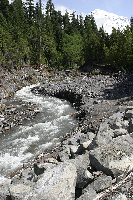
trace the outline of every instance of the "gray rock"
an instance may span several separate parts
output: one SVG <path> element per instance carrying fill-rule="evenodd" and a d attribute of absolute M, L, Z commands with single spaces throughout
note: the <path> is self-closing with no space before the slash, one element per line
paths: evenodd
<path fill-rule="evenodd" d="M 125 111 L 125 117 L 126 119 L 130 119 L 133 118 L 133 107 L 128 107 Z"/>
<path fill-rule="evenodd" d="M 46 161 L 47 162 L 49 163 L 47 164 L 51 164 L 53 167 L 54 164 L 58 164 L 58 161 L 54 158 L 49 158 L 45 159 Z M 47 163 L 45 163 L 45 164 L 46 164 Z"/>
<path fill-rule="evenodd" d="M 68 141 L 70 148 L 72 156 L 75 154 L 79 154 L 83 153 L 86 149 L 88 149 L 92 146 L 92 142 L 95 137 L 95 134 L 91 132 L 86 133 L 88 134 L 80 133 L 77 134 L 73 137 L 71 137 L 73 138 L 68 140 Z"/>
<path fill-rule="evenodd" d="M 83 152 L 83 149 L 81 145 L 76 145 L 78 146 L 72 145 L 70 145 L 70 148 L 71 156 L 75 156 L 73 155 L 76 154 Z"/>
<path fill-rule="evenodd" d="M 31 200 L 29 199 L 40 200 L 74 200 L 75 198 L 75 189 L 77 176 L 76 167 L 71 163 L 69 163 L 65 162 L 67 163 L 62 163 L 52 169 L 48 170 L 45 171 L 42 177 L 38 180 L 37 184 L 31 192 L 27 193 L 23 199 L 24 200 Z"/>
<path fill-rule="evenodd" d="M 113 130 L 121 128 L 121 123 L 119 122 L 121 122 L 119 118 L 112 118 L 114 117 L 110 118 L 109 122 L 108 123 L 111 129 L 113 129 Z M 119 120 L 118 121 L 118 119 L 119 119 Z"/>
<path fill-rule="evenodd" d="M 119 193 L 121 194 L 118 194 L 112 197 L 111 200 L 128 200 L 125 194 Z"/>
<path fill-rule="evenodd" d="M 98 193 L 99 192 L 100 192 L 108 188 L 112 185 L 112 177 L 105 175 L 101 175 L 103 176 L 96 177 L 98 178 L 93 181 L 95 182 L 93 182 L 87 186 L 87 187 L 83 189 L 83 192 L 84 194 L 90 192 L 88 191 L 92 191 L 92 190 Z"/>
<path fill-rule="evenodd" d="M 85 134 L 81 135 L 80 139 L 79 143 L 80 141 L 80 144 L 82 144 L 87 141 L 89 140 L 93 140 L 95 136 L 95 134 L 91 132 L 87 132 L 87 134 Z"/>
<path fill-rule="evenodd" d="M 20 199 L 22 199 L 23 200 L 24 196 L 31 191 L 33 187 L 32 187 L 28 185 L 26 185 L 22 183 L 23 184 L 11 185 L 9 189 L 11 195 L 15 200 Z"/>
<path fill-rule="evenodd" d="M 77 174 L 76 187 L 78 188 L 82 188 L 94 178 L 91 173 L 87 170 L 90 164 L 89 155 L 88 153 L 80 155 L 74 159 L 71 160 L 71 163 L 75 165 L 77 170 Z"/>
<path fill-rule="evenodd" d="M 129 122 L 129 133 L 132 133 L 133 131 L 133 118 L 131 118 Z"/>
<path fill-rule="evenodd" d="M 87 132 L 87 133 L 89 140 L 93 140 L 95 138 L 95 134 L 91 132 Z"/>
<path fill-rule="evenodd" d="M 103 145 L 110 144 L 112 141 L 113 136 L 114 138 L 114 133 L 112 129 L 110 129 L 106 131 L 101 132 L 103 131 L 99 131 L 96 138 L 96 144 L 99 146 L 105 144 Z"/>
<path fill-rule="evenodd" d="M 6 200 L 8 196 L 9 197 L 10 196 L 9 187 L 10 186 L 5 185 L 7 186 L 3 185 L 5 186 L 0 186 L 0 199 L 2 200 Z"/>
<path fill-rule="evenodd" d="M 71 156 L 70 147 L 69 145 L 65 145 L 64 144 L 63 149 L 62 151 L 58 153 L 57 157 L 57 161 L 58 160 L 62 162 L 65 162 L 67 159 L 68 161 Z"/>
<path fill-rule="evenodd" d="M 80 135 L 76 135 L 74 136 L 73 137 L 68 139 L 68 144 L 72 145 L 76 145 L 75 146 L 79 144 L 78 139 L 79 141 Z"/>
<path fill-rule="evenodd" d="M 117 112 L 124 113 L 126 112 L 124 111 L 128 108 L 127 107 L 126 105 L 122 105 L 118 107 Z"/>
<path fill-rule="evenodd" d="M 80 196 L 77 200 L 92 200 L 96 198 L 97 194 L 95 190 L 91 188 L 88 190 L 86 191 L 88 192 L 86 192 Z"/>
<path fill-rule="evenodd" d="M 113 115 L 102 124 L 100 125 L 99 130 L 97 135 L 96 140 L 97 145 L 110 144 L 111 143 L 113 138 L 115 138 L 119 136 L 128 134 L 129 128 L 129 122 L 128 120 L 124 120 L 123 122 L 123 117 L 122 113 L 120 113 L 118 112 Z"/>
<path fill-rule="evenodd" d="M 80 138 L 80 144 L 82 151 L 82 152 L 87 149 L 89 150 L 91 148 L 93 139 L 95 138 L 95 134 L 91 132 L 87 132 L 87 134 L 82 135 Z"/>
<path fill-rule="evenodd" d="M 79 154 L 83 153 L 86 149 L 90 149 L 89 148 L 92 144 L 93 139 L 95 138 L 95 134 L 91 132 L 86 133 L 88 134 L 80 133 L 79 133 L 75 135 L 71 138 L 61 144 L 65 144 L 63 146 L 63 151 L 59 152 L 58 156 L 58 160 L 63 161 L 67 160 L 72 157 L 75 155 L 73 154 Z"/>
<path fill-rule="evenodd" d="M 121 121 L 121 125 L 123 129 L 128 130 L 129 125 L 129 121 L 127 120 L 123 120 L 125 121 Z"/>
<path fill-rule="evenodd" d="M 7 197 L 12 197 L 12 199 L 23 199 L 26 194 L 31 190 L 32 190 L 33 187 L 35 183 L 33 181 L 34 174 L 33 169 L 29 168 L 26 169 L 21 171 L 20 174 L 15 175 L 11 180 L 11 183 L 13 184 L 8 184 L 7 186 L 7 181 L 3 184 L 4 185 L 0 187 L 0 195 L 6 198 Z M 2 190 L 2 194 L 1 192 Z"/>
<path fill-rule="evenodd" d="M 96 144 L 100 146 L 101 145 L 106 144 L 104 145 L 109 144 L 110 144 L 112 140 L 112 139 L 114 136 L 113 130 L 109 128 L 111 127 L 110 126 L 108 122 L 110 121 L 108 120 L 105 121 L 105 122 L 100 125 L 98 133 L 96 139 Z"/>
<path fill-rule="evenodd" d="M 82 146 L 84 150 L 87 149 L 88 149 L 92 142 L 93 141 L 89 140 L 84 142 L 83 141 Z"/>
<path fill-rule="evenodd" d="M 114 135 L 114 137 L 116 137 L 128 134 L 128 131 L 124 129 L 120 128 L 121 129 L 116 129 L 113 131 Z"/>
<path fill-rule="evenodd" d="M 109 187 L 112 185 L 112 177 L 110 176 L 102 175 L 104 176 L 100 176 L 96 179 L 98 180 L 96 180 L 91 184 L 96 192 L 100 192 Z"/>
<path fill-rule="evenodd" d="M 128 134 L 127 135 L 123 135 L 113 139 L 111 143 L 107 145 L 103 145 L 90 151 L 90 161 L 92 166 L 96 168 L 95 169 L 99 171 L 103 171 L 106 174 L 113 177 L 113 176 L 116 177 L 124 172 L 130 164 L 131 169 L 133 166 L 133 145 L 132 147 L 133 142 L 133 138 Z"/>
<path fill-rule="evenodd" d="M 109 121 L 106 121 L 100 125 L 98 133 L 99 131 L 99 133 L 106 132 L 109 130 L 109 124 L 107 122 Z"/>

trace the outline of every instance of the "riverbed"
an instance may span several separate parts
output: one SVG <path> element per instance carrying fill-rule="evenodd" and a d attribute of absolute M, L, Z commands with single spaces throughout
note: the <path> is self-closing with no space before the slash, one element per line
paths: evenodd
<path fill-rule="evenodd" d="M 10 178 L 17 170 L 21 169 L 23 165 L 27 165 L 32 162 L 32 161 L 38 154 L 56 146 L 59 144 L 59 137 L 69 132 L 78 126 L 77 122 L 74 116 L 75 110 L 67 101 L 52 97 L 47 97 L 40 95 L 36 95 L 31 92 L 31 88 L 37 85 L 33 85 L 31 86 L 27 86 L 16 92 L 13 99 L 14 102 L 21 102 L 21 104 L 16 106 L 21 108 L 23 104 L 28 103 L 32 104 L 36 104 L 36 112 L 38 113 L 35 118 L 27 120 L 22 125 L 15 127 L 6 133 L 1 135 L 0 146 L 0 183 L 4 182 L 6 178 Z"/>

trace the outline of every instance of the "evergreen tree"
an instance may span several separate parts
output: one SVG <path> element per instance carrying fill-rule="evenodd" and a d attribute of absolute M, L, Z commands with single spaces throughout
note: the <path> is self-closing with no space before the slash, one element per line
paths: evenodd
<path fill-rule="evenodd" d="M 26 0 L 26 4 L 27 8 L 26 11 L 29 24 L 31 26 L 34 22 L 35 11 L 34 6 L 34 1 L 32 0 Z"/>
<path fill-rule="evenodd" d="M 106 34 L 102 26 L 98 32 L 93 15 L 86 16 L 84 21 L 82 15 L 76 17 L 74 11 L 70 16 L 67 10 L 63 17 L 60 11 L 56 11 L 52 2 L 52 0 L 48 0 L 46 7 L 46 15 L 41 14 L 42 23 L 42 27 L 40 30 L 40 10 L 38 2 L 34 7 L 34 0 L 26 0 L 25 4 L 20 0 L 15 0 L 9 5 L 8 0 L 0 0 L 0 64 L 6 66 L 23 65 L 28 64 L 37 65 L 39 64 L 40 40 L 40 33 L 42 38 L 41 41 L 42 46 L 41 53 L 42 63 L 54 68 L 71 68 L 84 63 L 92 65 L 93 63 L 110 64 L 114 69 L 124 70 L 133 69 L 133 18 L 131 18 L 131 27 L 127 27 L 124 31 L 117 30 L 113 27 L 111 35 Z"/>
<path fill-rule="evenodd" d="M 98 34 L 98 31 L 97 26 L 95 22 L 95 20 L 91 12 L 91 16 L 90 14 L 88 18 L 90 21 L 92 26 L 91 26 L 95 33 Z"/>
<path fill-rule="evenodd" d="M 109 59 L 110 63 L 114 68 L 122 70 L 127 70 L 125 69 L 131 68 L 132 62 L 133 64 L 132 57 L 133 59 L 132 42 L 132 37 L 131 30 L 127 25 L 127 28 L 123 31 L 117 30 L 114 28 L 113 28 L 110 40 L 111 44 L 109 52 Z"/>
<path fill-rule="evenodd" d="M 85 17 L 84 26 L 83 38 L 84 44 L 84 54 L 85 58 L 84 56 L 85 62 L 86 64 L 90 64 L 94 61 L 97 61 L 98 59 L 98 52 L 99 44 L 98 37 L 95 31 L 94 29 L 93 31 L 92 25 L 90 19 L 90 17 L 88 16 Z"/>
<path fill-rule="evenodd" d="M 71 26 L 70 21 L 69 14 L 66 9 L 66 12 L 64 16 L 63 17 L 63 29 L 66 34 L 70 34 L 71 32 Z"/>
<path fill-rule="evenodd" d="M 75 13 L 74 11 L 71 15 L 71 29 L 72 33 L 78 33 L 79 31 L 80 25 L 79 27 L 78 14 L 76 19 L 75 14 Z"/>
<path fill-rule="evenodd" d="M 98 57 L 98 61 L 101 63 L 105 63 L 106 61 L 106 56 L 107 52 L 105 51 L 108 51 L 109 44 L 108 41 L 108 34 L 105 33 L 103 26 L 99 29 L 99 42 Z"/>
<path fill-rule="evenodd" d="M 7 20 L 9 16 L 9 9 L 10 11 L 9 6 L 9 1 L 7 0 L 0 0 L 0 11 Z"/>
<path fill-rule="evenodd" d="M 83 64 L 83 43 L 82 38 L 80 34 L 74 33 L 76 34 L 71 35 L 65 34 L 63 38 L 63 45 L 62 49 L 63 59 L 63 66 L 66 68 L 72 68 L 76 65 L 78 65 L 78 66 L 82 64 Z"/>
<path fill-rule="evenodd" d="M 130 21 L 131 25 L 131 30 L 133 35 L 133 17 L 131 17 Z"/>
<path fill-rule="evenodd" d="M 82 15 L 80 15 L 79 18 L 79 31 L 82 37 L 83 37 L 84 27 L 84 21 Z"/>

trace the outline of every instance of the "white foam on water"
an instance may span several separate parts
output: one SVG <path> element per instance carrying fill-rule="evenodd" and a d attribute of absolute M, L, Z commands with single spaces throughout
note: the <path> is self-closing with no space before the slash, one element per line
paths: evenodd
<path fill-rule="evenodd" d="M 54 133 L 59 131 L 57 124 L 58 123 L 54 123 L 54 121 L 50 121 L 52 122 L 39 123 L 34 125 L 33 127 L 34 131 L 38 132 L 43 134 L 44 137 L 46 137 L 50 134 L 53 134 L 54 131 Z"/>
<path fill-rule="evenodd" d="M 24 143 L 24 144 L 29 143 L 27 144 L 34 142 L 32 141 L 36 141 L 39 140 L 39 136 L 37 135 L 33 137 L 30 135 L 29 134 L 28 138 L 19 138 L 18 140 L 18 138 L 13 141 L 13 144 Z"/>
<path fill-rule="evenodd" d="M 44 150 L 51 147 L 53 144 L 52 142 L 47 142 L 47 143 L 40 145 L 40 149 L 43 149 Z"/>
<path fill-rule="evenodd" d="M 16 101 L 17 99 L 23 100 L 21 105 L 25 102 L 35 103 L 38 107 L 39 111 L 42 113 L 41 117 L 34 121 L 33 124 L 30 120 L 28 126 L 23 125 L 6 137 L 3 138 L 2 142 L 0 142 L 1 149 L 0 150 L 2 152 L 0 155 L 0 182 L 6 181 L 8 179 L 2 178 L 7 174 L 9 174 L 20 168 L 23 164 L 29 160 L 33 159 L 37 154 L 41 153 L 47 149 L 52 147 L 56 143 L 58 143 L 58 139 L 60 135 L 64 135 L 64 131 L 69 131 L 69 129 L 75 125 L 70 114 L 73 110 L 67 102 L 56 98 L 50 97 L 46 97 L 39 95 L 35 95 L 31 92 L 31 88 L 32 88 L 38 85 L 34 85 L 30 86 L 27 86 L 16 92 L 15 97 Z M 64 129 L 64 125 L 66 126 Z"/>
<path fill-rule="evenodd" d="M 31 91 L 32 88 L 38 85 L 30 85 L 32 86 L 27 86 L 16 92 L 15 97 L 16 98 L 20 99 L 26 102 L 30 102 L 38 104 L 40 112 L 41 111 L 43 110 L 43 107 L 48 109 L 50 111 L 55 112 L 57 116 L 61 116 L 59 115 L 63 114 L 63 112 L 67 110 L 69 106 L 68 104 L 64 104 L 67 102 L 65 101 L 62 102 L 62 100 L 52 97 L 46 97 L 39 95 L 34 95 Z"/>
<path fill-rule="evenodd" d="M 19 156 L 13 156 L 8 153 L 3 154 L 0 158 L 0 170 L 2 173 L 3 171 L 5 175 L 9 174 L 10 172 L 14 172 L 16 170 L 21 166 L 22 166 L 23 162 L 27 159 L 31 158 L 32 154 L 30 153 L 25 154 L 27 155 L 22 154 L 22 152 L 21 152 L 17 155 Z"/>
<path fill-rule="evenodd" d="M 63 120 L 67 120 L 72 116 L 68 115 L 64 115 L 59 117 L 55 120 L 58 122 L 62 122 Z"/>

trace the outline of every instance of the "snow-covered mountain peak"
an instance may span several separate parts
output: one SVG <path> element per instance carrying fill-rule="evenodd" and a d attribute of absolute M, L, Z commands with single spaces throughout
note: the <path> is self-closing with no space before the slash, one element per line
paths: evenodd
<path fill-rule="evenodd" d="M 117 14 L 110 13 L 106 11 L 98 9 L 96 9 L 90 13 L 88 14 L 92 14 L 95 19 L 98 29 L 99 28 L 103 26 L 105 31 L 109 34 L 111 34 L 112 30 L 112 27 L 116 28 L 116 29 L 120 28 L 118 29 L 123 30 L 128 24 L 130 27 L 130 20 L 126 17 L 122 16 L 118 16 Z"/>

